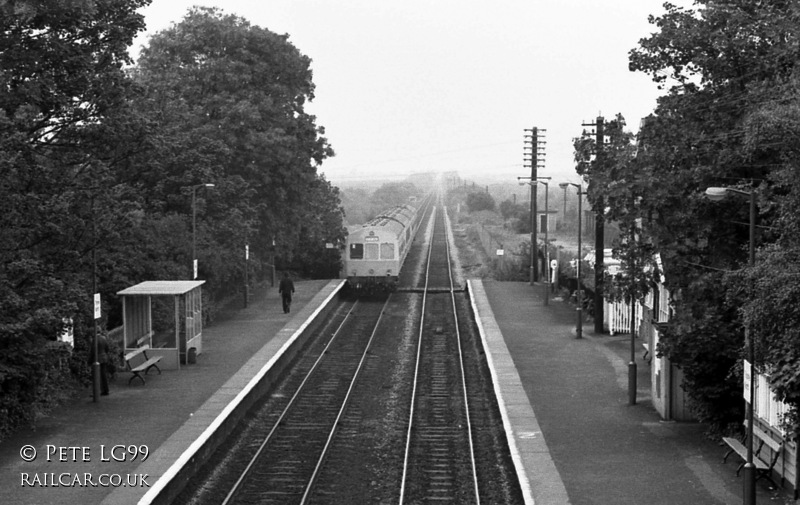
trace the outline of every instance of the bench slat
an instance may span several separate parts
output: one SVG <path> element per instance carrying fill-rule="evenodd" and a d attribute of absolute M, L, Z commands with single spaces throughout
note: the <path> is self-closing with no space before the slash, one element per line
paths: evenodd
<path fill-rule="evenodd" d="M 158 355 L 158 357 L 151 358 L 136 367 L 131 369 L 132 372 L 140 372 L 147 369 L 160 361 L 162 357 Z"/>
<path fill-rule="evenodd" d="M 774 451 L 779 451 L 782 445 L 780 442 L 774 440 L 770 435 L 754 425 L 753 431 L 755 436 L 761 440 L 767 445 Z"/>
<path fill-rule="evenodd" d="M 137 349 L 126 354 L 125 357 L 126 362 L 131 360 L 138 356 L 138 355 L 142 354 L 147 350 L 145 349 Z"/>

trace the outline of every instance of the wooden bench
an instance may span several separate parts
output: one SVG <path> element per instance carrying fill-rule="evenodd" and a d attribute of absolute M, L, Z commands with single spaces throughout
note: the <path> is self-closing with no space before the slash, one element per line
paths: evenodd
<path fill-rule="evenodd" d="M 783 449 L 783 443 L 773 440 L 769 434 L 754 425 L 753 428 L 754 443 L 753 456 L 753 463 L 756 469 L 756 480 L 763 477 L 767 478 L 775 487 L 778 487 L 772 478 L 772 471 Z M 723 458 L 723 463 L 725 463 L 728 457 L 734 452 L 738 454 L 743 460 L 737 469 L 737 476 L 746 463 L 747 455 L 747 449 L 745 445 L 747 434 L 741 440 L 731 437 L 723 437 L 723 440 L 730 448 Z M 760 451 L 766 446 L 772 450 L 772 456 L 770 460 L 766 454 L 762 456 Z"/>
<path fill-rule="evenodd" d="M 160 355 L 152 358 L 148 358 L 147 351 L 150 347 L 145 345 L 125 354 L 125 359 L 128 370 L 133 374 L 128 383 L 130 385 L 133 379 L 138 378 L 145 384 L 145 380 L 142 374 L 143 371 L 146 376 L 151 368 L 155 368 L 160 376 L 161 372 L 157 364 L 162 358 Z"/>

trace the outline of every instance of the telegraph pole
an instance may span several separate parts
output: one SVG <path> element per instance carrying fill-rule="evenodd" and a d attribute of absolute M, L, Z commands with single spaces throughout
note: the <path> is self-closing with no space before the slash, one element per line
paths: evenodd
<path fill-rule="evenodd" d="M 545 144 L 544 135 L 545 129 L 534 127 L 530 129 L 525 129 L 524 141 L 523 166 L 530 164 L 531 172 L 530 178 L 531 182 L 531 199 L 530 214 L 531 236 L 531 251 L 530 282 L 531 286 L 539 278 L 537 233 L 538 229 L 537 216 L 537 189 L 535 184 L 538 168 L 544 168 Z"/>
<path fill-rule="evenodd" d="M 603 288 L 604 254 L 604 202 L 600 201 L 595 209 L 595 279 L 594 302 L 594 327 L 596 333 L 603 333 L 603 298 L 602 294 Z M 604 162 L 604 117 L 598 116 L 595 123 L 585 124 L 581 126 L 590 126 L 595 128 L 595 167 L 601 167 Z"/>

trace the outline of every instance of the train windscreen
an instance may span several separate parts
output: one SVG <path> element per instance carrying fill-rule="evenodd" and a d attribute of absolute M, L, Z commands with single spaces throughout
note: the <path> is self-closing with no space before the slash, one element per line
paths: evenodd
<path fill-rule="evenodd" d="M 367 243 L 365 249 L 365 259 L 370 260 L 375 260 L 379 259 L 379 245 L 376 243 Z"/>
<path fill-rule="evenodd" d="M 361 243 L 351 243 L 350 248 L 350 259 L 364 259 L 364 245 Z"/>

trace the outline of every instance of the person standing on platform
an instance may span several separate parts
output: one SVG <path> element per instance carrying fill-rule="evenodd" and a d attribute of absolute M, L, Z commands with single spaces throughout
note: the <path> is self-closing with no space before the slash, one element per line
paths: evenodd
<path fill-rule="evenodd" d="M 284 278 L 280 281 L 279 288 L 279 293 L 281 294 L 284 313 L 289 313 L 292 300 L 292 295 L 295 290 L 293 282 L 289 276 L 288 272 L 284 272 Z"/>
<path fill-rule="evenodd" d="M 95 349 L 93 343 L 90 343 L 91 347 L 89 355 L 89 362 L 90 368 L 96 360 L 100 365 L 100 381 L 101 395 L 105 396 L 109 394 L 108 376 L 109 370 L 109 345 L 105 336 L 101 334 L 97 334 L 97 357 L 95 357 Z"/>

